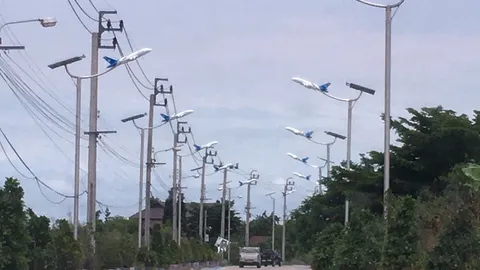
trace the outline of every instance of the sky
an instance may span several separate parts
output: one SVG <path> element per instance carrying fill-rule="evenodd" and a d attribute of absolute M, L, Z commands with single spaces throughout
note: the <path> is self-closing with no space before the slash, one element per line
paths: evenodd
<path fill-rule="evenodd" d="M 283 128 L 288 125 L 303 130 L 315 130 L 314 139 L 324 142 L 331 140 L 323 132 L 327 130 L 346 135 L 347 105 L 296 84 L 290 78 L 297 76 L 319 83 L 331 82 L 330 93 L 341 98 L 353 98 L 358 94 L 345 86 L 345 82 L 353 82 L 377 90 L 375 96 L 365 95 L 354 106 L 352 133 L 352 161 L 357 161 L 360 153 L 383 149 L 383 123 L 380 118 L 384 105 L 384 10 L 365 6 L 353 0 L 302 1 L 300 5 L 286 0 L 242 1 L 164 1 L 144 0 L 140 6 L 125 0 L 92 1 L 99 10 L 117 10 L 118 14 L 111 17 L 112 21 L 124 20 L 126 30 L 135 50 L 146 47 L 154 49 L 139 61 L 150 82 L 156 77 L 168 77 L 173 88 L 177 111 L 191 109 L 196 111 L 185 118 L 192 129 L 195 142 L 202 144 L 216 140 L 218 155 L 223 162 L 239 163 L 240 174 L 256 169 L 260 177 L 257 186 L 252 187 L 252 215 L 272 211 L 272 201 L 264 194 L 276 191 L 276 213 L 280 216 L 282 207 L 281 193 L 284 181 L 295 171 L 307 175 L 316 175 L 318 171 L 287 157 L 286 152 L 309 158 L 312 164 L 321 164 L 317 157 L 326 157 L 326 148 L 290 133 Z M 0 4 L 1 23 L 50 16 L 59 20 L 55 28 L 43 28 L 36 23 L 10 25 L 0 32 L 4 45 L 20 44 L 26 46 L 26 51 L 2 54 L 2 59 L 12 67 L 33 91 L 70 123 L 67 130 L 60 129 L 53 119 L 47 119 L 35 110 L 35 106 L 27 105 L 42 122 L 36 123 L 14 94 L 2 80 L 2 89 L 0 126 L 22 158 L 34 174 L 53 189 L 64 194 L 73 195 L 75 85 L 62 69 L 50 70 L 47 65 L 70 57 L 85 54 L 87 58 L 71 67 L 72 74 L 88 75 L 90 71 L 91 35 L 80 23 L 66 1 L 2 0 Z M 480 70 L 478 9 L 480 5 L 476 0 L 439 1 L 423 0 L 407 0 L 393 18 L 392 43 L 392 117 L 406 116 L 405 107 L 443 106 L 469 115 L 476 107 L 476 71 Z M 115 215 L 132 215 L 138 210 L 138 190 L 140 137 L 133 124 L 122 124 L 120 119 L 148 111 L 148 103 L 138 92 L 123 66 L 99 78 L 99 130 L 116 130 L 117 134 L 104 135 L 101 139 L 124 158 L 118 159 L 98 148 L 97 199 Z M 62 197 L 38 185 L 1 136 L 7 155 L 18 170 L 14 169 L 4 154 L 0 154 L 0 170 L 3 176 L 17 177 L 24 188 L 26 204 L 40 214 L 56 218 L 66 218 L 73 209 L 72 198 L 55 205 Z M 167 164 L 156 168 L 152 183 L 152 195 L 165 199 L 172 184 L 172 153 L 166 152 L 157 155 L 157 161 Z M 296 192 L 288 196 L 288 211 L 294 209 L 313 192 L 315 183 L 295 178 Z M 166 125 L 154 131 L 154 148 L 158 150 L 171 147 L 173 142 L 171 130 Z M 189 178 L 184 180 L 186 201 L 198 201 L 200 196 L 200 179 Z M 222 195 L 217 189 L 222 180 L 222 174 L 214 174 L 206 178 L 207 196 L 215 200 Z M 89 82 L 84 80 L 82 94 L 82 132 L 88 128 Z M 81 140 L 81 192 L 86 188 L 87 154 L 88 140 Z M 237 187 L 243 176 L 232 172 L 228 174 L 233 196 L 246 196 L 246 187 Z M 333 144 L 331 158 L 337 164 L 346 158 L 346 142 L 339 141 Z M 77 12 L 90 31 L 95 31 L 99 24 L 84 15 L 72 0 Z M 184 157 L 183 176 L 193 175 L 190 169 L 198 167 L 191 157 Z M 81 1 L 82 8 L 95 19 L 99 16 L 89 2 Z M 120 32 L 117 36 L 123 52 L 130 52 L 125 34 Z M 86 220 L 86 195 L 80 197 L 80 219 Z M 120 57 L 118 50 L 101 50 L 100 56 Z M 245 199 L 237 199 L 235 208 L 244 216 Z M 133 71 L 144 84 L 148 84 L 136 64 L 131 64 Z M 157 106 L 154 119 L 157 124 L 165 109 Z M 108 44 L 113 35 L 105 32 L 102 43 Z M 108 65 L 100 58 L 99 67 L 102 71 Z M 151 91 L 140 86 L 140 91 L 148 96 Z M 146 120 L 139 120 L 138 125 L 146 126 Z M 11 40 L 12 32 L 18 41 Z M 189 154 L 187 147 L 181 153 Z M 214 171 L 208 166 L 207 173 Z"/>

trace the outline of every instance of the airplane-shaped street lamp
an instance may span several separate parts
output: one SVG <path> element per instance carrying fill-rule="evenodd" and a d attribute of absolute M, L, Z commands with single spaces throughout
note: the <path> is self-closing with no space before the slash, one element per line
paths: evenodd
<path fill-rule="evenodd" d="M 347 166 L 346 166 L 348 170 L 350 168 L 351 158 L 351 151 L 352 117 L 352 113 L 354 104 L 359 100 L 363 93 L 373 95 L 375 94 L 375 90 L 364 86 L 353 83 L 346 82 L 346 86 L 355 90 L 360 91 L 357 97 L 349 99 L 341 98 L 332 95 L 327 91 L 327 87 L 330 86 L 330 83 L 324 84 L 323 90 L 320 86 L 306 80 L 295 77 L 291 80 L 309 89 L 316 90 L 320 92 L 324 95 L 332 99 L 342 102 L 348 103 L 348 109 L 347 132 Z M 349 209 L 349 203 L 347 199 L 345 209 L 346 212 L 345 217 L 345 227 L 348 223 L 349 215 L 348 213 Z M 335 135 L 339 135 L 331 132 L 326 134 L 336 137 L 334 138 L 341 138 Z M 342 136 L 344 140 L 346 136 Z"/>

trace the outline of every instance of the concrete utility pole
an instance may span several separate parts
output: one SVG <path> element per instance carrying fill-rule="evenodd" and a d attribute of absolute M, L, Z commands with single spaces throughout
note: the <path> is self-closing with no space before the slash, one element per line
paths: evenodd
<path fill-rule="evenodd" d="M 223 173 L 222 193 L 222 203 L 221 222 L 220 237 L 223 238 L 225 238 L 225 201 L 227 190 L 227 180 L 228 168 L 224 168 Z"/>
<path fill-rule="evenodd" d="M 208 156 L 212 156 L 212 157 L 217 155 L 217 151 L 213 152 L 208 149 L 212 149 L 214 147 L 209 147 L 204 149 L 205 153 L 202 159 L 202 167 L 193 169 L 190 171 L 197 171 L 200 169 L 202 170 L 201 177 L 201 182 L 200 199 L 199 220 L 199 235 L 202 242 L 203 242 L 203 235 L 204 237 L 203 230 L 203 226 L 204 202 L 208 199 L 206 198 L 205 197 L 205 170 L 206 164 L 212 164 L 214 163 L 213 158 L 211 161 L 207 161 Z"/>
<path fill-rule="evenodd" d="M 178 234 L 178 238 L 177 242 L 180 246 L 181 243 L 182 229 L 182 222 L 181 224 L 182 217 L 182 203 L 183 199 L 182 184 L 182 156 L 178 155 L 178 188 L 179 192 L 178 209 L 178 228 L 177 230 Z"/>
<path fill-rule="evenodd" d="M 283 216 L 282 237 L 282 258 L 285 262 L 285 252 L 286 232 L 286 227 L 287 207 L 287 203 L 286 199 L 287 195 L 288 195 L 294 192 L 294 188 L 295 182 L 293 181 L 289 181 L 293 178 L 290 177 L 286 179 L 284 187 L 284 191 L 282 192 L 283 198 Z"/>
<path fill-rule="evenodd" d="M 228 250 L 227 261 L 229 264 L 230 260 L 230 249 L 231 231 L 231 188 L 228 188 L 228 225 L 227 240 L 229 241 Z"/>
<path fill-rule="evenodd" d="M 230 262 L 230 255 L 231 257 L 230 250 L 231 232 L 231 199 L 232 201 L 231 192 L 231 188 L 228 188 L 228 231 L 227 235 L 229 243 L 228 248 L 227 262 Z M 239 199 L 243 197 L 241 195 L 239 196 L 235 196 L 235 199 Z"/>
<path fill-rule="evenodd" d="M 179 151 L 178 144 L 183 144 L 187 142 L 186 136 L 183 141 L 179 141 L 179 135 L 182 134 L 190 133 L 191 129 L 186 130 L 182 125 L 188 123 L 186 122 L 177 121 L 177 129 L 174 135 L 174 141 L 172 151 L 173 149 L 173 175 L 172 180 L 173 178 L 172 189 L 172 235 L 173 241 L 178 241 L 177 224 L 178 219 L 177 212 L 177 193 L 182 191 L 178 191 L 177 182 L 178 173 L 177 168 L 178 156 L 177 152 Z"/>
<path fill-rule="evenodd" d="M 238 169 L 238 163 L 235 165 L 230 165 L 223 168 L 223 174 L 222 193 L 222 203 L 221 222 L 220 237 L 225 239 L 225 202 L 227 194 L 227 178 L 228 170 L 231 169 Z M 220 165 L 221 168 L 224 165 Z"/>
<path fill-rule="evenodd" d="M 208 221 L 208 215 L 207 210 L 205 210 L 204 219 L 204 241 L 207 241 L 207 232 L 208 224 L 207 219 Z"/>
<path fill-rule="evenodd" d="M 272 192 L 265 195 L 268 196 L 272 199 L 272 231 L 271 235 L 272 241 L 272 250 L 275 250 L 275 197 L 273 197 L 273 193 L 274 194 L 277 192 Z"/>
<path fill-rule="evenodd" d="M 251 195 L 250 197 L 251 191 L 251 185 L 257 185 L 257 180 L 259 179 L 259 175 L 255 174 L 256 170 L 251 170 L 249 180 L 246 182 L 240 182 L 241 186 L 246 184 L 247 186 L 247 194 L 246 213 L 246 217 L 245 238 L 245 246 L 248 247 L 249 245 L 249 226 L 250 220 L 251 200 Z"/>
<path fill-rule="evenodd" d="M 151 217 L 151 205 L 150 201 L 151 195 L 151 186 L 152 168 L 156 165 L 163 165 L 166 163 L 159 163 L 153 162 L 153 133 L 154 125 L 153 127 L 154 117 L 154 106 L 160 106 L 167 107 L 167 99 L 165 98 L 163 103 L 156 103 L 156 96 L 159 94 L 172 94 L 172 86 L 169 91 L 165 91 L 163 85 L 158 86 L 160 81 L 168 81 L 168 79 L 159 78 L 155 78 L 154 85 L 154 93 L 150 95 L 149 102 L 149 113 L 147 141 L 147 152 L 146 175 L 146 192 L 145 196 L 146 200 L 145 211 L 145 217 L 144 230 L 145 244 L 148 250 L 150 249 L 150 239 Z"/>
<path fill-rule="evenodd" d="M 98 109 L 98 77 L 95 76 L 90 79 L 90 104 L 89 131 L 84 133 L 89 135 L 88 158 L 88 174 L 87 223 L 90 224 L 92 230 L 91 237 L 91 243 L 94 254 L 95 252 L 95 240 L 92 234 L 95 232 L 96 212 L 96 176 L 97 146 L 97 139 L 100 134 L 113 133 L 117 133 L 112 131 L 97 131 Z M 110 32 L 119 32 L 123 31 L 123 21 L 120 21 L 120 24 L 118 28 L 113 28 L 109 19 L 107 22 L 107 27 L 104 27 L 102 23 L 106 14 L 116 14 L 116 11 L 99 11 L 98 24 L 98 32 L 92 32 L 91 65 L 91 76 L 98 74 L 98 61 L 99 49 L 115 49 L 117 44 L 117 40 L 113 39 L 112 45 L 103 45 L 101 42 L 103 33 L 107 31 Z"/>

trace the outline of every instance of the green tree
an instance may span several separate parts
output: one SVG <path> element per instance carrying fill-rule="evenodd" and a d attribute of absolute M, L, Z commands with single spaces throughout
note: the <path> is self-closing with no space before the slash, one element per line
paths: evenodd
<path fill-rule="evenodd" d="M 27 231 L 27 217 L 25 212 L 23 199 L 24 193 L 22 188 L 17 180 L 13 178 L 6 178 L 3 188 L 0 189 L 0 232 L 3 236 L 0 240 L 0 269 L 17 269 L 19 270 L 28 269 L 29 257 L 28 259 L 30 241 L 31 240 Z"/>
<path fill-rule="evenodd" d="M 382 264 L 385 269 L 404 269 L 408 267 L 412 267 L 419 259 L 420 238 L 419 233 L 419 216 L 416 211 L 418 207 L 417 201 L 413 198 L 409 196 L 398 198 L 397 202 L 393 200 L 395 206 L 390 208 L 390 219 L 388 223 L 388 233 L 386 245 L 384 249 L 383 260 Z"/>
<path fill-rule="evenodd" d="M 333 266 L 335 255 L 335 250 L 336 244 L 342 236 L 343 226 L 337 223 L 331 223 L 322 231 L 318 233 L 314 250 L 313 251 L 313 255 L 312 268 L 315 270 L 331 270 L 335 269 Z"/>
<path fill-rule="evenodd" d="M 136 235 L 137 229 L 135 220 L 128 220 L 122 217 L 117 216 L 115 217 L 109 217 L 103 225 L 103 231 L 97 234 L 97 252 L 100 266 L 109 269 L 121 266 L 130 266 L 134 263 L 137 250 L 136 245 Z"/>
<path fill-rule="evenodd" d="M 428 265 L 428 269 L 457 269 L 461 270 L 476 269 L 471 267 L 480 265 L 480 260 L 477 255 L 480 254 L 480 232 L 474 222 L 477 218 L 475 214 L 478 210 L 472 208 L 472 207 L 464 204 L 458 213 L 447 227 L 445 231 L 441 236 L 438 244 L 433 251 L 429 254 Z"/>
<path fill-rule="evenodd" d="M 365 269 L 363 270 L 375 269 L 380 258 L 383 232 L 380 219 L 367 210 L 358 210 L 353 212 L 348 226 L 343 232 L 336 245 L 334 259 L 334 263 L 340 270 L 348 270 Z"/>
<path fill-rule="evenodd" d="M 75 270 L 79 269 L 81 264 L 83 255 L 82 254 L 80 245 L 73 237 L 73 232 L 71 227 L 67 220 L 61 219 L 62 220 L 57 220 L 55 225 L 51 232 L 52 236 L 52 241 L 48 244 L 47 249 L 48 254 L 51 263 L 48 267 L 48 269 L 55 270 Z"/>
<path fill-rule="evenodd" d="M 49 264 L 47 255 L 47 247 L 51 240 L 50 229 L 50 221 L 47 217 L 43 216 L 38 216 L 34 213 L 32 209 L 28 208 L 27 211 L 28 221 L 27 226 L 28 234 L 31 239 L 29 246 L 29 269 L 36 270 L 44 269 Z"/>

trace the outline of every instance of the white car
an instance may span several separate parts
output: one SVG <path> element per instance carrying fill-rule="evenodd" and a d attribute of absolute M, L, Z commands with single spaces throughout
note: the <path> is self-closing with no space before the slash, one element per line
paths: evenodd
<path fill-rule="evenodd" d="M 260 248 L 258 247 L 241 247 L 240 250 L 239 263 L 239 267 L 242 268 L 246 265 L 254 265 L 258 267 L 256 268 L 261 268 L 261 257 Z"/>

